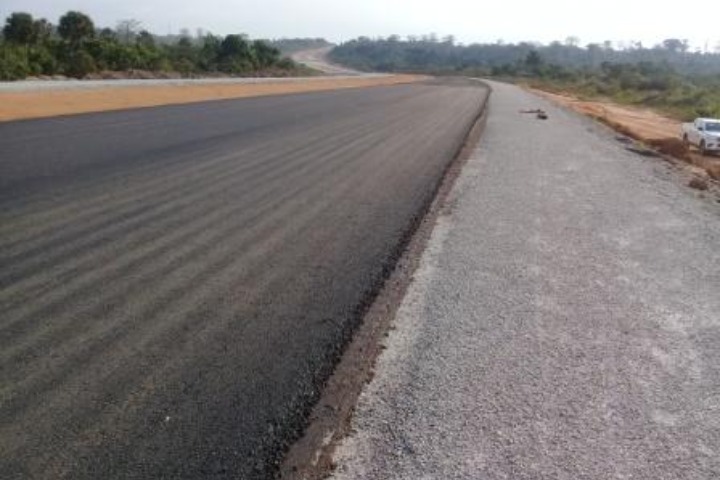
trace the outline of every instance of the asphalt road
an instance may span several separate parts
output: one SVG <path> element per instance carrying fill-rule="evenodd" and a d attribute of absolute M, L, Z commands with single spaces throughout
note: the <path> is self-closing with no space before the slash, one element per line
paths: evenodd
<path fill-rule="evenodd" d="M 635 154 L 607 128 L 512 86 L 494 83 L 487 124 L 479 147 L 467 162 L 449 198 L 446 215 L 441 216 L 378 363 L 373 380 L 360 398 L 351 434 L 336 456 L 336 480 L 370 479 L 655 480 L 705 480 L 720 479 L 720 207 L 713 195 L 686 187 L 688 179 L 663 160 Z M 544 122 L 519 110 L 545 108 L 550 118 Z"/>
<path fill-rule="evenodd" d="M 217 102 L 0 124 L 0 469 L 3 479 L 264 478 L 271 474 L 279 451 L 296 432 L 368 299 L 395 258 L 397 247 L 431 198 L 442 173 L 463 140 L 487 93 L 476 83 L 458 82 L 422 84 Z"/>

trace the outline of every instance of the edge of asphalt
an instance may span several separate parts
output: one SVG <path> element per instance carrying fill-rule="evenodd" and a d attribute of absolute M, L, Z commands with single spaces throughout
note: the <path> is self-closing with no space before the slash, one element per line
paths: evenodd
<path fill-rule="evenodd" d="M 440 177 L 428 202 L 421 209 L 416 219 L 397 246 L 393 255 L 396 261 L 388 267 L 381 285 L 367 300 L 358 326 L 306 421 L 306 427 L 300 438 L 291 443 L 280 464 L 278 477 L 283 480 L 319 480 L 327 477 L 333 468 L 333 454 L 337 445 L 350 433 L 351 421 L 357 401 L 365 385 L 373 378 L 376 361 L 383 349 L 382 340 L 392 328 L 392 322 L 414 276 L 438 218 L 448 207 L 446 201 L 463 168 L 480 141 L 488 117 L 488 107 L 492 94 L 491 86 L 479 79 L 471 79 L 483 85 L 487 89 L 487 93 L 475 119 L 469 126 L 464 140 Z"/>

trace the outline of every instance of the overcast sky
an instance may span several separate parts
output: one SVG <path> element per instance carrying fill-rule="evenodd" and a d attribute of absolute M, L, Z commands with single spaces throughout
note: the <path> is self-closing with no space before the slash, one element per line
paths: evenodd
<path fill-rule="evenodd" d="M 157 34 L 176 33 L 183 27 L 195 32 L 199 27 L 217 34 L 246 33 L 253 37 L 273 38 L 288 37 L 322 37 L 337 42 L 361 36 L 416 35 L 435 33 L 439 36 L 453 35 L 462 43 L 503 41 L 514 42 L 524 40 L 548 42 L 576 35 L 583 43 L 609 41 L 642 41 L 644 45 L 651 46 L 666 38 L 689 39 L 694 46 L 714 48 L 720 43 L 720 0 L 697 0 L 686 3 L 639 0 L 547 0 L 543 1 L 521 0 L 510 1 L 446 0 L 196 0 L 0 0 L 0 15 L 4 18 L 12 11 L 26 11 L 56 23 L 59 16 L 67 10 L 80 10 L 90 15 L 99 26 L 114 26 L 118 20 L 132 18 L 141 21 L 144 27 Z"/>

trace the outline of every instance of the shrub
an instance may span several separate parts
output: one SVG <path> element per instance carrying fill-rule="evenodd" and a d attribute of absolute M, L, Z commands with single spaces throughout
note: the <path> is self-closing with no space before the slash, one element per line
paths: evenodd
<path fill-rule="evenodd" d="M 5 44 L 0 44 L 0 79 L 5 81 L 22 79 L 28 76 L 31 72 L 26 49 L 21 47 L 17 47 Z"/>
<path fill-rule="evenodd" d="M 96 65 L 93 57 L 86 50 L 76 50 L 69 53 L 66 59 L 64 67 L 64 73 L 69 76 L 79 78 L 83 78 L 88 74 L 96 71 Z"/>

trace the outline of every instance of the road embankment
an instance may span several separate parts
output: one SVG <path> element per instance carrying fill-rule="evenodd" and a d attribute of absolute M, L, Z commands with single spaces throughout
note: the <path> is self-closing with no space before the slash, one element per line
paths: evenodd
<path fill-rule="evenodd" d="M 314 77 L 299 79 L 239 79 L 235 82 L 221 81 L 174 81 L 145 83 L 141 81 L 127 82 L 118 81 L 88 82 L 85 89 L 82 82 L 72 82 L 52 88 L 39 87 L 28 90 L 13 88 L 0 89 L 0 122 L 15 120 L 51 117 L 55 116 L 199 102 L 217 100 L 356 88 L 404 84 L 418 82 L 427 77 L 413 75 L 369 76 L 341 77 Z"/>

